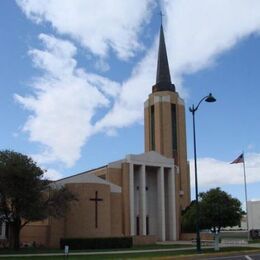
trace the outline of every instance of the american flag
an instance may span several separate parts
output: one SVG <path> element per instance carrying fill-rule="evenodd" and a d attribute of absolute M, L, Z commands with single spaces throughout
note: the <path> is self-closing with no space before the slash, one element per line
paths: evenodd
<path fill-rule="evenodd" d="M 231 162 L 231 164 L 242 163 L 244 163 L 244 154 L 243 153 L 239 155 L 235 160 Z"/>

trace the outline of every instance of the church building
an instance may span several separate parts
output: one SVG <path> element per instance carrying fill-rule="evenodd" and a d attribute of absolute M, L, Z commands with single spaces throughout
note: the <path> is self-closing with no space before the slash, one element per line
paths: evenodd
<path fill-rule="evenodd" d="M 151 87 L 151 92 L 144 104 L 145 153 L 139 154 L 130 154 L 119 160 L 110 163 L 102 167 L 61 179 L 51 184 L 58 187 L 65 186 L 77 196 L 78 201 L 71 202 L 71 206 L 65 217 L 61 219 L 49 218 L 41 222 L 32 223 L 23 228 L 20 239 L 25 242 L 35 241 L 36 243 L 51 247 L 58 247 L 60 238 L 116 237 L 132 236 L 145 238 L 155 237 L 157 241 L 176 240 L 180 239 L 180 222 L 181 210 L 190 204 L 190 186 L 189 165 L 187 159 L 185 112 L 184 102 L 180 97 L 171 80 L 163 29 L 161 25 L 157 66 L 156 84 Z"/>

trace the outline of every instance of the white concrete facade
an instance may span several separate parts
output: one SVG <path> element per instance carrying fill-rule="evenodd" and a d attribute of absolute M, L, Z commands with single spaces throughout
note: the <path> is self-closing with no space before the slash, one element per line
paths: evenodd
<path fill-rule="evenodd" d="M 172 240 L 176 240 L 176 214 L 175 181 L 175 173 L 174 160 L 165 157 L 156 152 L 153 151 L 139 155 L 128 155 L 126 160 L 129 164 L 129 177 L 130 211 L 130 225 L 131 235 L 156 235 L 159 241 Z"/>
<path fill-rule="evenodd" d="M 248 214 L 247 212 L 248 220 L 249 230 L 255 229 L 259 229 L 260 231 L 260 201 L 249 201 L 247 202 L 248 210 Z"/>

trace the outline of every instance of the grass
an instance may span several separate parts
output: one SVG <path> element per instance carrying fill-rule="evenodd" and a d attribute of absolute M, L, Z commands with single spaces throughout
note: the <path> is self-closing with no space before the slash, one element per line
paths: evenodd
<path fill-rule="evenodd" d="M 23 257 L 22 259 L 26 259 L 45 260 L 57 260 L 62 259 L 75 260 L 88 259 L 92 260 L 103 259 L 126 259 L 143 258 L 150 259 L 153 257 L 160 257 L 173 256 L 171 257 L 178 256 L 192 255 L 197 255 L 195 248 L 190 250 L 173 251 L 169 252 L 157 252 L 135 253 L 137 254 L 132 253 L 122 254 L 114 254 L 92 255 L 91 256 L 85 255 L 71 255 L 67 258 L 64 258 L 64 256 L 47 256 Z M 256 250 L 255 249 L 246 247 L 230 247 L 228 248 L 222 248 L 220 252 L 223 253 L 227 253 L 252 250 Z M 204 254 L 211 253 L 217 253 L 212 249 L 205 249 L 202 253 Z M 21 259 L 20 257 L 8 257 L 8 259 L 13 260 Z"/>
<path fill-rule="evenodd" d="M 171 244 L 166 245 L 154 244 L 153 245 L 149 245 L 135 246 L 131 248 L 127 248 L 109 249 L 98 249 L 74 250 L 70 250 L 70 252 L 95 252 L 114 251 L 127 251 L 132 250 L 130 251 L 139 250 L 159 249 L 168 249 L 194 247 L 194 245 L 179 244 L 175 245 Z M 18 251 L 16 251 L 9 249 L 0 249 L 0 255 L 3 254 L 32 254 L 51 253 L 63 253 L 64 251 L 65 250 L 57 249 L 53 249 L 41 248 L 43 249 L 35 248 L 22 248 Z"/>
<path fill-rule="evenodd" d="M 255 240 L 251 240 L 248 242 L 253 244 L 256 243 L 260 243 L 260 239 L 253 239 Z"/>

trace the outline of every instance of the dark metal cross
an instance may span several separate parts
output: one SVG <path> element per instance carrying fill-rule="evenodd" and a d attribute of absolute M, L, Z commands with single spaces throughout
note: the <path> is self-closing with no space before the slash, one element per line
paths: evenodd
<path fill-rule="evenodd" d="M 90 198 L 90 201 L 94 201 L 95 203 L 95 226 L 97 229 L 98 225 L 98 202 L 103 201 L 103 200 L 102 198 L 98 198 L 98 191 L 96 191 L 95 194 L 95 198 Z"/>
<path fill-rule="evenodd" d="M 163 23 L 163 16 L 166 16 L 162 13 L 161 9 L 158 15 L 162 16 L 161 17 L 161 26 Z"/>

